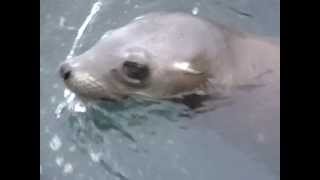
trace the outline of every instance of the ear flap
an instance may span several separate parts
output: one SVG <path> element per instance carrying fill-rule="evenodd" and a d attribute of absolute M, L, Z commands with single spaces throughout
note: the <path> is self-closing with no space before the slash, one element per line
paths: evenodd
<path fill-rule="evenodd" d="M 204 73 L 202 72 L 197 70 L 191 67 L 190 63 L 188 62 L 175 62 L 173 65 L 174 68 L 184 72 L 185 73 L 195 75 L 200 75 Z"/>

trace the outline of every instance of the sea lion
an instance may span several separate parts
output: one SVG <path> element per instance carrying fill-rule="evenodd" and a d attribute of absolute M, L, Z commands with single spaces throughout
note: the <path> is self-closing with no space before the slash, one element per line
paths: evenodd
<path fill-rule="evenodd" d="M 250 86 L 268 82 L 278 82 L 280 74 L 280 49 L 278 44 L 249 34 L 235 31 L 223 25 L 191 15 L 183 13 L 149 13 L 134 20 L 122 27 L 107 32 L 91 49 L 80 55 L 63 62 L 60 66 L 60 74 L 68 88 L 79 96 L 87 99 L 108 100 L 119 100 L 134 95 L 140 95 L 157 99 L 162 99 L 178 97 L 189 94 L 209 95 L 218 94 L 225 94 L 238 87 Z"/>

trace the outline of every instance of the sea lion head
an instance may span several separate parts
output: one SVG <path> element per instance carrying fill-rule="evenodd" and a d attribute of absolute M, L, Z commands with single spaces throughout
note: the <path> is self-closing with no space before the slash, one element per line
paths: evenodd
<path fill-rule="evenodd" d="M 210 36 L 217 39 L 209 39 L 204 35 L 212 33 L 207 24 L 200 20 L 191 16 L 175 14 L 165 16 L 149 15 L 134 21 L 124 26 L 106 33 L 91 49 L 80 55 L 63 62 L 60 67 L 60 74 L 68 88 L 79 96 L 91 99 L 116 100 L 124 98 L 133 95 L 141 95 L 156 98 L 166 98 L 176 96 L 190 92 L 202 92 L 203 87 L 206 86 L 209 68 L 209 58 L 214 56 L 215 50 L 224 45 L 219 34 Z M 214 47 L 209 49 L 206 47 Z"/>
<path fill-rule="evenodd" d="M 164 98 L 177 95 L 181 93 L 193 90 L 196 84 L 200 85 L 204 78 L 200 72 L 189 68 L 190 64 L 187 62 L 176 61 L 169 64 L 158 62 L 157 58 L 153 56 L 147 49 L 135 47 L 130 47 L 122 51 L 112 51 L 108 53 L 104 52 L 97 52 L 97 49 L 93 50 L 93 49 L 84 54 L 66 61 L 60 65 L 60 74 L 68 88 L 79 96 L 92 99 L 111 100 L 118 100 L 133 95 L 141 95 L 156 98 Z"/>
<path fill-rule="evenodd" d="M 82 54 L 67 60 L 60 65 L 60 75 L 69 89 L 79 96 L 88 99 L 117 100 L 136 95 L 140 95 L 159 99 L 174 98 L 192 94 L 197 94 L 215 96 L 224 96 L 229 94 L 232 88 L 255 84 L 268 83 L 268 79 L 275 81 L 271 75 L 265 76 L 266 72 L 279 72 L 279 47 L 254 36 L 241 33 L 237 33 L 222 25 L 201 19 L 194 16 L 181 13 L 173 13 L 163 14 L 155 13 L 140 17 L 121 27 L 107 32 L 94 46 Z M 280 73 L 274 73 L 276 80 Z M 265 80 L 259 77 L 264 74 Z"/>
<path fill-rule="evenodd" d="M 84 97 L 92 99 L 113 100 L 118 100 L 133 95 L 141 95 L 156 98 L 163 98 L 177 95 L 184 92 L 190 91 L 199 86 L 204 81 L 204 77 L 200 71 L 189 68 L 191 62 L 185 61 L 163 61 L 157 56 L 144 47 L 133 46 L 128 45 L 124 47 L 105 49 L 108 47 L 99 47 L 99 45 L 77 57 L 70 59 L 60 65 L 60 73 L 67 87 L 78 95 Z M 101 46 L 106 46 L 105 42 L 101 42 Z"/>

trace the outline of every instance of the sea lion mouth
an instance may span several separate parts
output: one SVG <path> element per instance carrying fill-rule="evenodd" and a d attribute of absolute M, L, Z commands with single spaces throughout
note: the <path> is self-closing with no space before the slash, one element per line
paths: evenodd
<path fill-rule="evenodd" d="M 119 99 L 116 99 L 108 97 L 103 97 L 99 98 L 100 101 L 107 102 L 113 102 L 114 103 L 119 102 Z"/>
<path fill-rule="evenodd" d="M 105 86 L 98 80 L 91 75 L 91 74 L 83 72 L 73 72 L 71 76 L 68 79 L 64 80 L 65 85 L 73 92 L 78 95 L 85 98 L 89 97 L 94 99 L 99 98 L 104 94 L 105 94 L 106 90 Z"/>

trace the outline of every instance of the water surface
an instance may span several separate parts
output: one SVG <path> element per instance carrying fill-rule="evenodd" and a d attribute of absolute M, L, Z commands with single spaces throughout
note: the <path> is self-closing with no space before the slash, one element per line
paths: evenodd
<path fill-rule="evenodd" d="M 90 13 L 92 6 L 98 1 L 78 0 L 41 0 L 40 23 L 41 28 L 40 41 L 41 45 L 40 64 L 41 87 L 40 92 L 40 167 L 41 179 L 71 180 L 75 179 L 79 180 L 122 179 L 139 180 L 162 179 L 175 180 L 180 179 L 189 180 L 226 179 L 230 180 L 257 179 L 279 179 L 280 167 L 280 123 L 279 90 L 265 88 L 243 93 L 236 97 L 234 102 L 214 111 L 196 115 L 183 113 L 187 107 L 167 102 L 149 103 L 132 101 L 121 105 L 106 105 L 104 110 L 92 109 L 82 112 L 82 107 L 74 106 L 77 110 L 67 109 L 57 117 L 56 108 L 67 101 L 64 97 L 64 86 L 57 73 L 57 67 L 69 54 L 77 35 L 79 29 Z M 101 2 L 101 8 L 91 20 L 80 39 L 74 51 L 75 55 L 82 53 L 93 45 L 106 31 L 123 25 L 135 17 L 151 11 L 172 10 L 184 11 L 199 16 L 210 18 L 242 30 L 275 37 L 279 37 L 279 0 L 227 0 L 213 1 L 205 0 L 201 1 L 181 0 L 172 1 L 168 0 L 106 0 Z"/>

